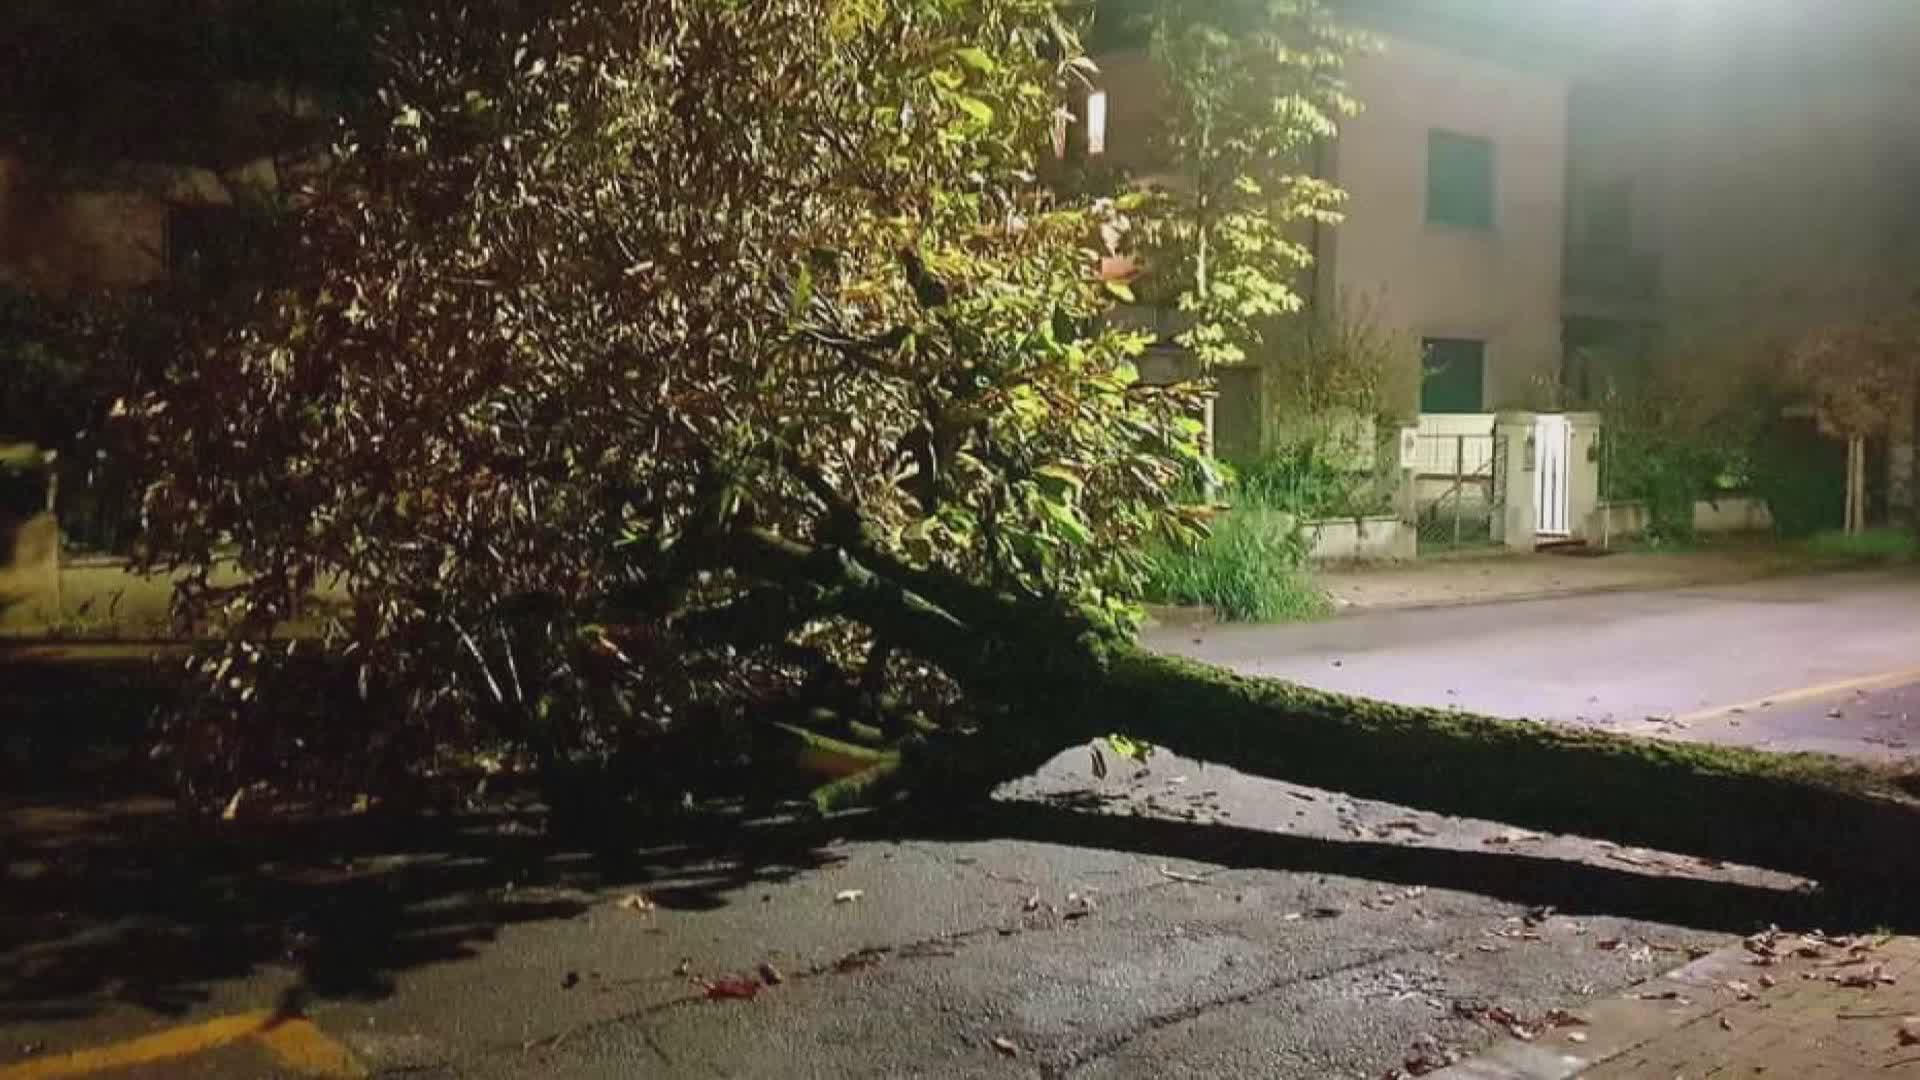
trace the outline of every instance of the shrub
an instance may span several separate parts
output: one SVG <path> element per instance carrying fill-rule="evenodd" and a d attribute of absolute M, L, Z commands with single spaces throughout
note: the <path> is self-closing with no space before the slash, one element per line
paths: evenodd
<path fill-rule="evenodd" d="M 1207 537 L 1189 544 L 1164 546 L 1152 553 L 1148 592 L 1165 602 L 1211 606 L 1223 620 L 1241 622 L 1271 622 L 1318 617 L 1329 611 L 1329 599 L 1311 581 L 1304 567 L 1308 549 L 1299 518 L 1284 511 L 1252 506 L 1237 508 L 1217 518 Z"/>
<path fill-rule="evenodd" d="M 1257 460 L 1235 467 L 1236 479 L 1232 489 L 1234 503 L 1288 512 L 1303 520 L 1342 517 L 1358 517 L 1387 511 L 1391 507 L 1390 474 L 1384 477 L 1377 463 L 1393 460 L 1370 445 L 1360 452 L 1349 446 L 1303 440 L 1293 442 Z"/>

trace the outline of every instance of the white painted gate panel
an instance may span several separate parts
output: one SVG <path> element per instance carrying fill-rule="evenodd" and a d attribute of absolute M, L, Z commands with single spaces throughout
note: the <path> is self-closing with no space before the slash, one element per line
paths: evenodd
<path fill-rule="evenodd" d="M 1542 415 L 1536 419 L 1534 431 L 1536 534 L 1548 537 L 1570 536 L 1569 491 L 1572 428 L 1565 416 Z"/>

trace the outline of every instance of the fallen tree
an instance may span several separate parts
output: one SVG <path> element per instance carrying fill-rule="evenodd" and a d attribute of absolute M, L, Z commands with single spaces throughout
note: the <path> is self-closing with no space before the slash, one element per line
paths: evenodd
<path fill-rule="evenodd" d="M 251 782 L 444 768 L 454 759 L 531 757 L 565 797 L 589 768 L 670 804 L 697 785 L 697 768 L 765 746 L 836 759 L 848 773 L 817 794 L 829 808 L 912 789 L 980 792 L 1077 740 L 1118 731 L 1251 771 L 1446 811 L 1835 876 L 1906 836 L 1917 811 L 1898 776 L 1835 761 L 1664 745 L 1342 699 L 1149 655 L 1131 645 L 1146 541 L 1196 535 L 1176 493 L 1205 468 L 1190 389 L 1142 385 L 1131 363 L 1147 342 L 1102 324 L 1117 289 L 1093 272 L 1129 197 L 1079 197 L 1037 183 L 1058 111 L 1087 65 L 1050 0 L 588 0 L 479 4 L 408 4 L 378 36 L 385 88 L 346 118 L 334 168 L 290 209 L 291 255 L 246 322 L 222 328 L 126 407 L 128 430 L 149 460 L 147 563 L 183 575 L 182 621 L 223 631 L 228 648 L 201 664 L 202 692 L 171 730 L 189 798 L 216 808 Z M 1305 45 L 1265 72 L 1277 106 L 1274 145 L 1294 153 L 1331 128 L 1340 68 L 1319 11 L 1305 1 L 1252 8 Z M 321 585 L 346 599 L 317 637 L 284 632 Z M 230 552 L 246 574 L 218 585 L 210 569 Z M 1272 215 L 1312 213 L 1279 184 Z"/>

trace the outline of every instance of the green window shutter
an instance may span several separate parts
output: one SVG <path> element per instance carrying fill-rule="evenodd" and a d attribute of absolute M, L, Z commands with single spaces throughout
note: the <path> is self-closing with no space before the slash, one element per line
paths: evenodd
<path fill-rule="evenodd" d="M 1420 410 L 1424 413 L 1478 413 L 1484 410 L 1485 342 L 1476 340 L 1428 338 L 1423 340 L 1423 374 Z"/>
<path fill-rule="evenodd" d="M 1489 230 L 1494 225 L 1494 147 L 1490 139 L 1436 130 L 1430 132 L 1428 168 L 1427 222 Z"/>

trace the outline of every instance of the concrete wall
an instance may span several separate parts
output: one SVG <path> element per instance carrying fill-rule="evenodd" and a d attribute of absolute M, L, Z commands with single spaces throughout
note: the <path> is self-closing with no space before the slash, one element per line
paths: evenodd
<path fill-rule="evenodd" d="M 1405 39 L 1389 38 L 1382 53 L 1357 60 L 1350 71 L 1351 89 L 1365 110 L 1345 124 L 1335 151 L 1335 179 L 1350 193 L 1346 222 L 1329 232 L 1324 271 L 1337 294 L 1372 297 L 1381 323 L 1410 337 L 1461 337 L 1487 341 L 1486 410 L 1530 401 L 1540 379 L 1558 378 L 1561 331 L 1561 282 L 1567 155 L 1567 82 L 1549 74 L 1516 70 Z M 1494 144 L 1494 228 L 1482 231 L 1426 223 L 1428 134 L 1434 129 L 1489 138 Z"/>
<path fill-rule="evenodd" d="M 1311 544 L 1309 559 L 1318 562 L 1362 562 L 1411 560 L 1418 555 L 1418 529 L 1392 515 L 1350 519 L 1332 519 L 1309 522 L 1304 526 Z"/>
<path fill-rule="evenodd" d="M 1728 496 L 1712 501 L 1700 501 L 1695 504 L 1694 525 L 1696 531 L 1706 533 L 1758 532 L 1772 530 L 1772 518 L 1764 500 L 1743 496 Z M 1651 522 L 1650 514 L 1643 503 L 1631 501 L 1601 503 L 1587 517 L 1584 536 L 1589 542 L 1597 544 L 1607 539 L 1616 540 L 1643 534 Z"/>

